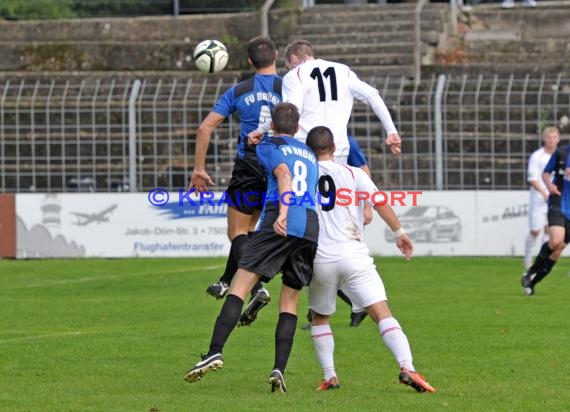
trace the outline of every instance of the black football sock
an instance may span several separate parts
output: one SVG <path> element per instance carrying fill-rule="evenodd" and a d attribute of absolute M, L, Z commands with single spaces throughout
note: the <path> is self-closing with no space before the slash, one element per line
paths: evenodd
<path fill-rule="evenodd" d="M 283 373 L 286 367 L 292 348 L 297 322 L 297 316 L 293 314 L 285 312 L 279 313 L 279 319 L 277 323 L 275 334 L 275 358 L 274 369 L 278 369 Z"/>
<path fill-rule="evenodd" d="M 248 236 L 243 234 L 242 234 L 235 237 L 232 242 L 230 252 L 227 261 L 225 270 L 223 274 L 219 280 L 224 282 L 229 285 L 231 282 L 238 268 L 238 264 L 241 257 L 243 253 L 244 247 L 248 241 Z"/>
<path fill-rule="evenodd" d="M 212 335 L 208 356 L 217 353 L 221 353 L 226 342 L 231 333 L 236 326 L 240 316 L 244 303 L 242 299 L 230 293 L 225 300 L 219 315 L 217 318 Z"/>
<path fill-rule="evenodd" d="M 533 287 L 535 285 L 545 278 L 551 271 L 553 267 L 556 263 L 557 262 L 549 258 L 547 258 L 540 268 L 537 269 L 536 276 L 532 279 L 532 283 Z"/>
<path fill-rule="evenodd" d="M 541 269 L 541 268 L 549 258 L 552 253 L 552 248 L 551 250 L 547 241 L 542 246 L 532 266 L 527 270 L 526 274 L 538 273 Z"/>

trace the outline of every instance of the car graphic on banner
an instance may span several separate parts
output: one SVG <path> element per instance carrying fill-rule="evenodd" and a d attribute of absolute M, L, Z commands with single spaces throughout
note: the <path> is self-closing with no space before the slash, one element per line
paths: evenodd
<path fill-rule="evenodd" d="M 460 219 L 449 207 L 438 205 L 430 205 L 428 206 L 417 206 L 409 208 L 400 218 L 401 223 L 406 232 L 411 239 L 417 242 L 457 242 L 461 241 L 462 231 L 462 227 Z M 385 239 L 390 242 L 394 240 L 394 235 L 388 227 L 385 231 Z"/>

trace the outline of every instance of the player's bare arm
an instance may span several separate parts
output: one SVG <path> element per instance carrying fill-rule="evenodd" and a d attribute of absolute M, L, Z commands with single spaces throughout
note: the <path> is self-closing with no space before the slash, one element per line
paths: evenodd
<path fill-rule="evenodd" d="M 279 213 L 278 217 L 274 223 L 273 226 L 275 233 L 284 237 L 287 237 L 287 216 L 290 199 L 290 193 L 292 193 L 292 180 L 290 171 L 285 163 L 282 163 L 273 169 L 273 173 L 276 177 L 278 182 L 279 196 Z"/>
<path fill-rule="evenodd" d="M 202 121 L 197 130 L 197 134 L 195 150 L 194 167 L 189 185 L 189 189 L 195 188 L 199 192 L 207 191 L 209 188 L 215 184 L 214 182 L 205 170 L 206 156 L 212 132 L 226 117 L 214 112 L 210 112 L 204 120 Z"/>
<path fill-rule="evenodd" d="M 550 194 L 552 194 L 560 196 L 561 194 L 556 185 L 552 183 L 550 173 L 544 172 L 542 175 L 543 180 Z"/>
<path fill-rule="evenodd" d="M 401 151 L 401 140 L 400 136 L 396 133 L 392 133 L 387 136 L 387 137 L 385 141 L 386 145 L 390 148 L 393 155 L 398 156 L 400 155 Z"/>
<path fill-rule="evenodd" d="M 387 203 L 383 205 L 376 205 L 375 208 L 377 212 L 390 228 L 396 235 L 396 244 L 399 249 L 407 260 L 411 259 L 413 252 L 413 245 L 411 241 L 407 235 L 403 230 L 399 219 L 393 210 Z"/>

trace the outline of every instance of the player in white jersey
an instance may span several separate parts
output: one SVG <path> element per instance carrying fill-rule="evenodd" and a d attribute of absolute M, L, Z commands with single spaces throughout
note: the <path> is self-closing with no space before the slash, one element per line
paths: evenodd
<path fill-rule="evenodd" d="M 285 53 L 286 65 L 290 71 L 283 77 L 283 99 L 296 105 L 299 109 L 301 115 L 298 132 L 295 137 L 304 142 L 309 130 L 316 126 L 325 125 L 332 130 L 336 146 L 335 159 L 345 164 L 349 151 L 349 145 L 347 133 L 347 126 L 349 122 L 355 98 L 369 105 L 381 121 L 387 133 L 386 144 L 390 146 L 392 153 L 398 155 L 401 150 L 401 140 L 387 108 L 377 89 L 360 80 L 356 74 L 346 65 L 339 63 L 315 58 L 311 44 L 300 39 L 288 45 Z"/>
<path fill-rule="evenodd" d="M 560 140 L 559 130 L 555 127 L 548 127 L 543 130 L 542 136 L 543 146 L 531 154 L 528 163 L 528 170 L 527 181 L 530 186 L 529 204 L 528 213 L 530 230 L 525 239 L 524 261 L 525 269 L 529 269 L 532 264 L 532 259 L 535 247 L 539 240 L 539 237 L 542 232 L 540 244 L 544 243 L 548 238 L 547 223 L 548 199 L 549 193 L 542 178 L 543 171 L 551 156 L 555 151 Z"/>
<path fill-rule="evenodd" d="M 435 392 L 434 388 L 415 370 L 410 347 L 407 338 L 398 322 L 392 315 L 388 305 L 385 290 L 364 239 L 362 204 L 337 200 L 335 194 L 341 188 L 344 194 L 360 192 L 375 193 L 379 190 L 364 171 L 334 161 L 335 146 L 331 130 L 324 126 L 317 126 L 308 133 L 306 143 L 315 153 L 319 162 L 319 180 L 318 189 L 321 196 L 317 210 L 319 218 L 319 234 L 317 254 L 313 264 L 313 278 L 309 287 L 309 305 L 314 314 L 311 323 L 311 333 L 317 357 L 324 374 L 324 379 L 318 389 L 323 390 L 338 388 L 339 384 L 334 365 L 334 340 L 328 319 L 336 310 L 336 292 L 340 287 L 353 302 L 353 310 L 365 309 L 378 327 L 383 340 L 393 354 L 400 367 L 399 381 L 421 392 Z M 388 204 L 374 206 L 380 216 L 394 232 L 397 246 L 407 259 L 411 258 L 413 245 L 401 226 L 399 219 Z"/>

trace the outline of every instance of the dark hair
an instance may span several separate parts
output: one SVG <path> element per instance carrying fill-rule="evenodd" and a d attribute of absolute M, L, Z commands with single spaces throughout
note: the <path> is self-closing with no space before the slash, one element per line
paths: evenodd
<path fill-rule="evenodd" d="M 274 106 L 272 114 L 273 131 L 277 134 L 284 134 L 292 136 L 297 132 L 300 115 L 296 106 L 291 103 L 280 103 Z"/>
<path fill-rule="evenodd" d="M 277 54 L 276 46 L 270 38 L 260 36 L 254 38 L 249 41 L 247 50 L 249 58 L 256 69 L 260 69 L 268 67 L 275 63 Z"/>
<path fill-rule="evenodd" d="M 308 56 L 314 56 L 312 45 L 308 41 L 302 40 L 296 40 L 291 43 L 286 47 L 285 56 L 286 59 L 289 63 L 292 55 L 302 58 Z"/>
<path fill-rule="evenodd" d="M 306 143 L 309 148 L 313 150 L 313 151 L 317 157 L 325 154 L 334 153 L 334 138 L 332 132 L 328 127 L 324 126 L 316 126 L 309 131 L 307 136 Z"/>

